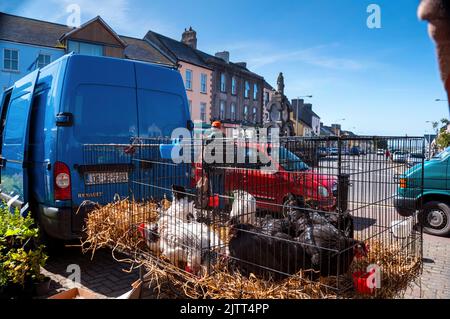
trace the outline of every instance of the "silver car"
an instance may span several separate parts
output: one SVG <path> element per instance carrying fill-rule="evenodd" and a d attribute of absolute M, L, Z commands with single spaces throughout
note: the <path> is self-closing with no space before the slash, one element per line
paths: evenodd
<path fill-rule="evenodd" d="M 393 153 L 392 157 L 392 161 L 395 162 L 402 163 L 406 163 L 408 155 L 406 152 L 401 151 L 397 151 Z"/>

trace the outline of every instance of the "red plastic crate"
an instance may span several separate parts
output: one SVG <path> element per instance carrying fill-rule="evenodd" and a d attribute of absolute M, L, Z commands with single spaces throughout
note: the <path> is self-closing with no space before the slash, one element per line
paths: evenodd
<path fill-rule="evenodd" d="M 353 278 L 354 286 L 356 290 L 359 294 L 366 295 L 373 295 L 375 291 L 375 288 L 370 288 L 367 281 L 368 277 L 373 274 L 374 271 L 370 272 L 369 272 L 358 271 L 353 273 Z"/>

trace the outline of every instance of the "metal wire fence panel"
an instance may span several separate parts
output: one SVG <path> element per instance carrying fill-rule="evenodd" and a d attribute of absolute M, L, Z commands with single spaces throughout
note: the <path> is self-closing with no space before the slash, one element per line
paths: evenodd
<path fill-rule="evenodd" d="M 423 189 L 423 172 L 424 159 L 424 138 L 398 137 L 351 137 L 305 138 L 295 137 L 276 140 L 228 139 L 213 138 L 174 140 L 164 138 L 144 139 L 133 139 L 130 145 L 85 145 L 85 163 L 82 168 L 86 192 L 102 192 L 102 204 L 127 197 L 129 201 L 124 218 L 114 220 L 124 231 L 122 238 L 131 238 L 129 244 L 131 250 L 161 258 L 194 275 L 209 274 L 220 266 L 227 271 L 274 281 L 295 277 L 306 282 L 318 282 L 326 288 L 342 293 L 355 287 L 361 278 L 372 277 L 375 286 L 401 276 L 402 272 L 420 265 L 422 253 L 422 231 L 418 219 Z M 365 288 L 375 292 L 374 287 Z"/>

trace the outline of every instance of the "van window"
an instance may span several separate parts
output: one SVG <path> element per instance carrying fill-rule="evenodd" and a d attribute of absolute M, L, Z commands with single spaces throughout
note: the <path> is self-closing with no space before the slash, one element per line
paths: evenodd
<path fill-rule="evenodd" d="M 6 116 L 11 96 L 12 90 L 9 91 L 5 92 L 4 91 L 2 98 L 2 104 L 0 107 L 1 112 L 0 119 L 0 155 L 1 153 L 1 141 L 3 141 L 4 129 L 4 128 L 6 121 Z"/>
<path fill-rule="evenodd" d="M 107 143 L 127 139 L 138 134 L 136 126 L 137 120 L 135 89 L 123 87 L 98 85 L 80 85 L 77 90 L 72 103 L 72 112 L 74 115 L 74 131 L 75 139 L 82 143 L 94 142 L 95 143 Z"/>
<path fill-rule="evenodd" d="M 7 113 L 5 133 L 4 136 L 4 144 L 11 145 L 22 145 L 28 122 L 28 116 L 29 104 L 28 100 L 30 93 L 13 100 L 10 105 Z"/>
<path fill-rule="evenodd" d="M 138 90 L 139 121 L 140 125 L 139 129 L 141 137 L 155 137 L 162 136 L 166 137 L 171 135 L 174 129 L 179 128 L 186 128 L 187 118 L 186 109 L 183 100 L 180 96 L 168 93 L 146 90 Z"/>

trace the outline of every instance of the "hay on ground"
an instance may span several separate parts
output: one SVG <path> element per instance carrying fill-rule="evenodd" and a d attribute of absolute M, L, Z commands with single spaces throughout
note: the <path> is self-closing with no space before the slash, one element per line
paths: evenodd
<path fill-rule="evenodd" d="M 200 278 L 185 272 L 161 258 L 152 257 L 149 252 L 145 253 L 146 247 L 142 239 L 137 235 L 136 226 L 144 222 L 153 222 L 159 219 L 158 204 L 154 202 L 144 203 L 139 203 L 126 200 L 122 200 L 97 209 L 88 215 L 86 223 L 87 239 L 83 241 L 82 246 L 85 252 L 91 251 L 93 255 L 98 248 L 111 247 L 127 253 L 131 257 L 127 261 L 146 267 L 148 280 L 160 298 L 184 298 L 243 299 L 248 298 L 281 299 L 342 298 L 393 298 L 402 294 L 421 273 L 421 258 L 408 256 L 399 245 L 385 245 L 375 239 L 369 240 L 370 250 L 367 258 L 356 260 L 347 275 L 336 277 L 322 277 L 316 281 L 310 281 L 302 270 L 294 276 L 278 282 L 260 279 L 252 275 L 248 277 L 232 271 L 223 263 L 216 264 L 209 273 Z M 382 268 L 381 283 L 381 288 L 377 289 L 374 295 L 364 296 L 357 293 L 353 288 L 353 280 L 351 275 L 354 271 L 365 270 L 370 264 L 377 264 Z M 228 240 L 228 228 L 223 227 L 212 227 L 226 243 Z M 168 207 L 169 203 L 163 202 L 164 209 Z"/>

